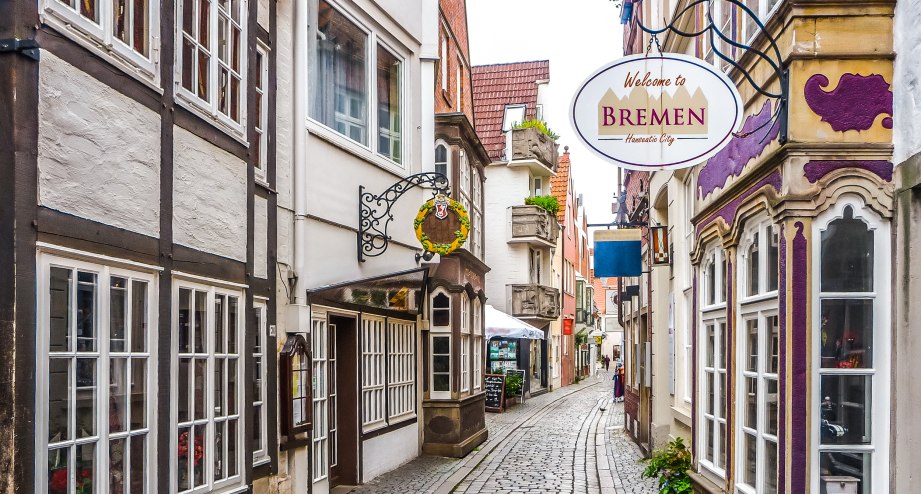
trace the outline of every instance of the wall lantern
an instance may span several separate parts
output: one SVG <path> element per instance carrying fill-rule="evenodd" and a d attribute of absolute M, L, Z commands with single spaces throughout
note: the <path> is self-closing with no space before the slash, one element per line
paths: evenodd
<path fill-rule="evenodd" d="M 299 334 L 293 334 L 288 336 L 279 356 L 281 432 L 285 437 L 281 449 L 287 449 L 308 444 L 309 438 L 296 439 L 295 435 L 309 431 L 312 424 L 312 402 L 311 359 L 310 348 L 305 338 Z"/>

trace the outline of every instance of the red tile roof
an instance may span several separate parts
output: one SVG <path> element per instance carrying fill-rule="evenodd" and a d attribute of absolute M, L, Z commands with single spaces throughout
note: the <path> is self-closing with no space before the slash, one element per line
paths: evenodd
<path fill-rule="evenodd" d="M 533 118 L 536 112 L 537 92 L 538 88 L 537 81 L 549 80 L 549 60 L 523 62 L 477 66 L 472 67 L 474 91 L 474 109 L 477 132 L 492 161 L 499 161 L 505 145 L 505 138 L 502 132 L 505 105 L 510 104 L 526 104 L 526 118 Z"/>
<path fill-rule="evenodd" d="M 556 197 L 560 207 L 557 214 L 558 220 L 561 225 L 565 224 L 566 218 L 566 206 L 569 195 L 570 169 L 570 158 L 567 145 L 564 149 L 564 153 L 559 158 L 556 176 L 550 178 L 551 188 L 552 195 Z"/>

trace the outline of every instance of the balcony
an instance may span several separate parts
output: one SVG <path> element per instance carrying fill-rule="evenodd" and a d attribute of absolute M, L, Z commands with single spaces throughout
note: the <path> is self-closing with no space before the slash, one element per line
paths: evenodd
<path fill-rule="evenodd" d="M 511 315 L 523 319 L 535 319 L 550 320 L 557 319 L 560 315 L 560 293 L 558 289 L 536 284 L 526 284 L 522 285 L 508 285 L 510 300 Z"/>
<path fill-rule="evenodd" d="M 529 243 L 545 247 L 555 247 L 559 234 L 559 225 L 556 217 L 541 207 L 535 206 L 522 205 L 511 207 L 511 237 L 508 243 Z"/>
<path fill-rule="evenodd" d="M 510 161 L 508 166 L 528 166 L 535 173 L 540 175 L 555 174 L 558 161 L 558 144 L 548 136 L 534 128 L 524 128 L 520 129 L 513 129 L 509 132 L 511 136 L 509 146 L 511 153 Z"/>

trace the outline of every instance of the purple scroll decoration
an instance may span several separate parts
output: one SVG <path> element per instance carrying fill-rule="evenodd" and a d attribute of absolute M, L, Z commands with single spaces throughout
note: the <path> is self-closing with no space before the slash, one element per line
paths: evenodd
<path fill-rule="evenodd" d="M 746 137 L 733 137 L 729 144 L 718 153 L 708 160 L 699 172 L 698 181 L 699 198 L 703 198 L 719 187 L 724 187 L 729 177 L 739 176 L 747 163 L 761 154 L 769 144 L 779 136 L 779 125 L 773 125 L 768 134 L 764 136 L 753 134 Z M 739 135 L 745 135 L 763 126 L 768 125 L 772 117 L 772 106 L 771 101 L 767 99 L 759 113 L 749 116 L 746 120 Z"/>
<path fill-rule="evenodd" d="M 840 132 L 851 130 L 861 131 L 870 129 L 878 115 L 883 114 L 890 115 L 882 120 L 883 128 L 892 129 L 893 123 L 893 95 L 890 84 L 879 73 L 866 76 L 847 73 L 842 75 L 836 88 L 828 93 L 823 89 L 829 86 L 829 80 L 824 74 L 815 74 L 807 80 L 804 89 L 805 100 L 812 111 L 821 117 L 821 120 L 830 124 L 833 130 Z"/>
<path fill-rule="evenodd" d="M 893 166 L 891 162 L 883 160 L 811 160 L 804 167 L 804 175 L 810 183 L 815 183 L 820 179 L 834 171 L 845 168 L 853 168 L 862 169 L 873 173 L 886 182 L 892 182 Z"/>

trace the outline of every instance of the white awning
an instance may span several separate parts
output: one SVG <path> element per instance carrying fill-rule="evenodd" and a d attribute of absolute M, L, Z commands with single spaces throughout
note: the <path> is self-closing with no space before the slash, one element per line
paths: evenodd
<path fill-rule="evenodd" d="M 485 333 L 487 340 L 494 337 L 534 339 L 539 340 L 545 339 L 545 335 L 543 331 L 516 318 L 496 309 L 490 305 L 486 305 L 485 310 Z"/>

